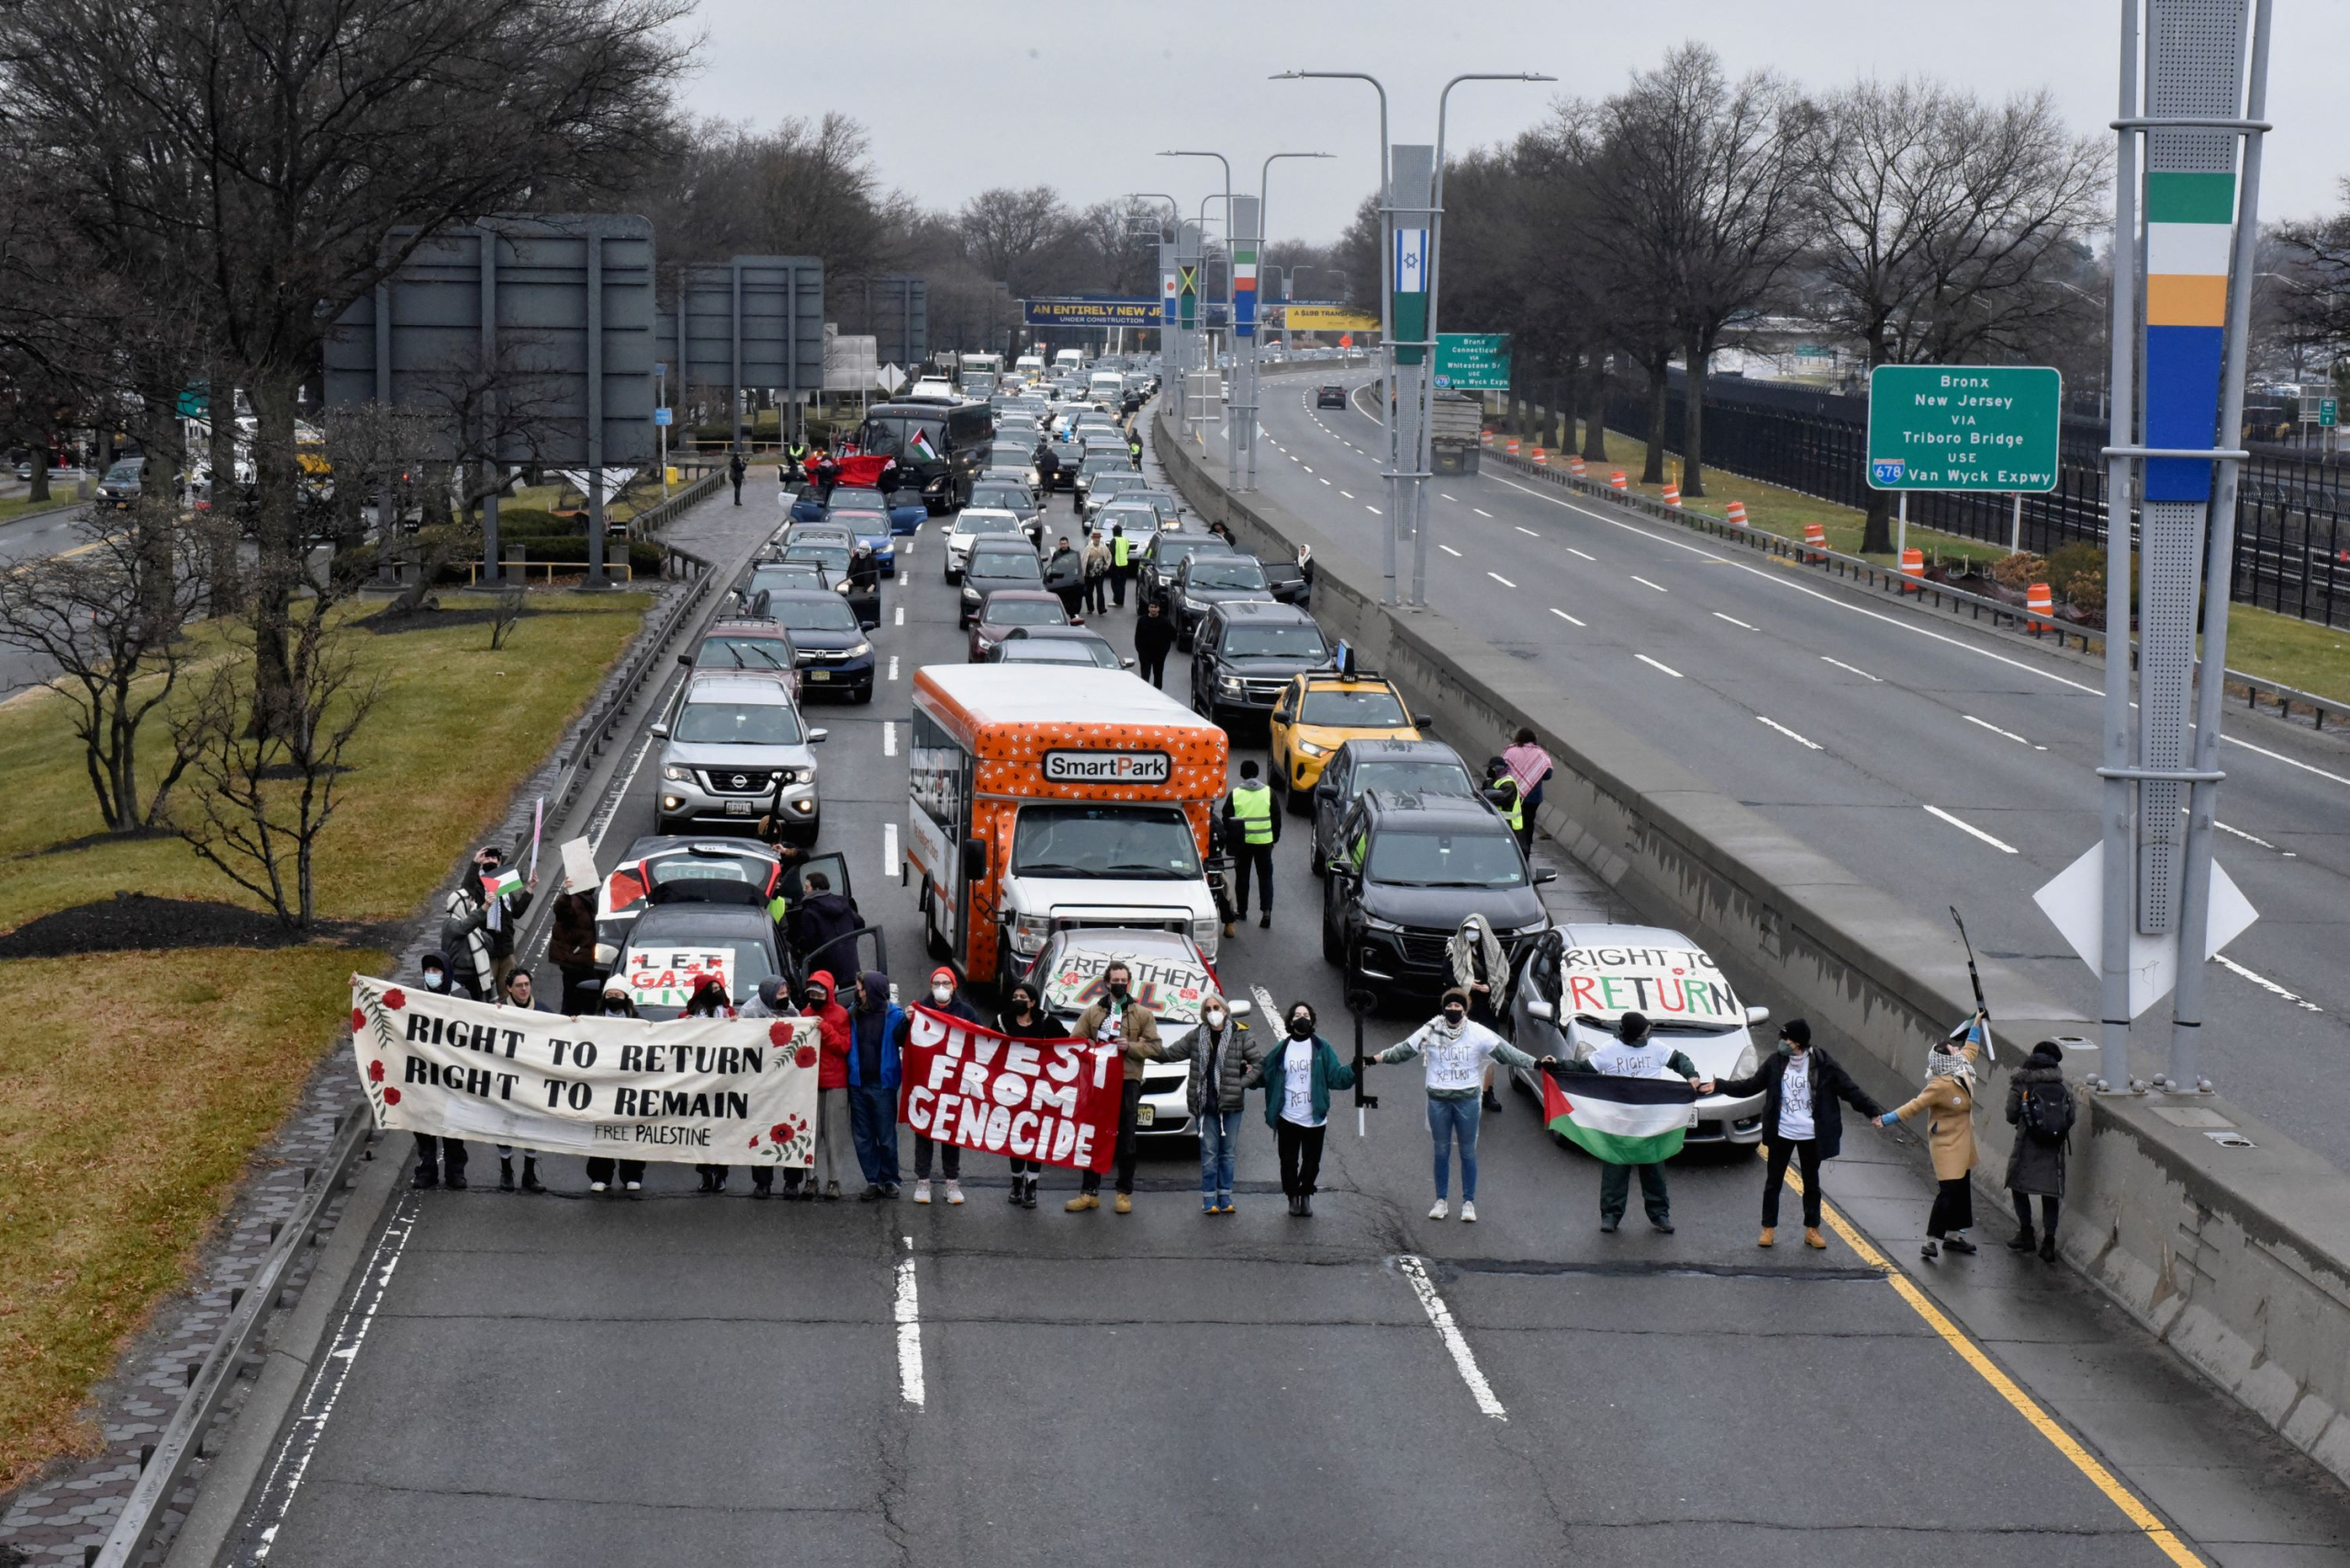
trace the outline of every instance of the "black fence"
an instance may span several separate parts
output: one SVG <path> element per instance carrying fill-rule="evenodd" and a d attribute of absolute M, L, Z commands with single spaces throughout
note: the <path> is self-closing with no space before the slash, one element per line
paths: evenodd
<path fill-rule="evenodd" d="M 2239 478 L 2233 599 L 2329 625 L 2350 624 L 2350 477 L 2340 464 L 2320 464 L 2281 450 L 2255 445 Z M 1867 508 L 1872 493 L 1865 482 L 1865 398 L 1772 383 L 1720 379 L 1710 381 L 1704 417 L 1707 467 L 1732 472 L 1858 509 Z M 2069 542 L 2102 543 L 2105 524 L 2105 427 L 2094 419 L 2067 417 L 2063 431 L 2057 487 L 2048 494 L 2024 497 L 2020 540 L 2024 548 L 2042 555 Z M 2004 544 L 2010 537 L 2013 497 L 2003 493 L 1911 492 L 1908 511 L 1913 522 L 1960 536 Z M 1649 399 L 1638 383 L 1615 382 L 1609 386 L 1608 427 L 1644 441 L 1649 433 Z M 1685 389 L 1677 372 L 1668 396 L 1664 437 L 1668 449 L 1680 450 L 1685 418 Z"/>

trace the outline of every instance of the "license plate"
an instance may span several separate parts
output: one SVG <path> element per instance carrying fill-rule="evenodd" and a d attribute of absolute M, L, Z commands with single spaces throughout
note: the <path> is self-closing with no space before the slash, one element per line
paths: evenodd
<path fill-rule="evenodd" d="M 725 802 L 725 814 L 729 816 L 747 817 L 753 814 L 754 801 L 744 800 L 733 800 Z"/>
<path fill-rule="evenodd" d="M 1147 1127 L 1153 1126 L 1155 1121 L 1155 1107 L 1146 1104 L 1137 1106 L 1136 1123 L 1138 1127 Z"/>
<path fill-rule="evenodd" d="M 1685 1128 L 1694 1130 L 1699 1126 L 1699 1117 L 1695 1106 L 1691 1106 L 1686 1113 Z"/>
<path fill-rule="evenodd" d="M 830 681 L 832 672 L 824 669 L 816 669 L 808 672 L 811 679 L 819 682 Z"/>

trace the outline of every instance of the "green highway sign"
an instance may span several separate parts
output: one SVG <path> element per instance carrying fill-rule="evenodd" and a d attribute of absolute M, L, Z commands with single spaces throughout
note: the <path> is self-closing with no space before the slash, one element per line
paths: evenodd
<path fill-rule="evenodd" d="M 1867 483 L 1874 488 L 1892 490 L 1967 490 L 2042 492 L 2053 489 L 2057 480 L 2062 398 L 2061 374 L 2053 367 L 1879 365 L 1871 372 L 1867 442 Z"/>
<path fill-rule="evenodd" d="M 2318 423 L 2322 427 L 2334 427 L 2338 421 L 2338 400 L 2332 398 L 2320 398 L 2318 409 Z"/>
<path fill-rule="evenodd" d="M 1440 390 L 1480 391 L 1508 391 L 1510 384 L 1510 350 L 1508 334 L 1438 333 L 1436 349 L 1434 384 Z"/>

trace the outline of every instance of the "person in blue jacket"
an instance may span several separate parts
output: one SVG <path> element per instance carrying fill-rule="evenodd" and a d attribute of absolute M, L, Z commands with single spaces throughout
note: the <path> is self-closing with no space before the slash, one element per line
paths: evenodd
<path fill-rule="evenodd" d="M 1311 1217 L 1332 1091 L 1353 1089 L 1356 1072 L 1316 1031 L 1316 1016 L 1309 1002 L 1292 1002 L 1286 1016 L 1286 1037 L 1267 1048 L 1262 1060 L 1249 1070 L 1245 1086 L 1261 1086 L 1266 1091 L 1265 1118 L 1276 1136 L 1282 1187 L 1293 1216 Z"/>
<path fill-rule="evenodd" d="M 906 1013 L 890 1000 L 890 980 L 880 971 L 865 971 L 856 978 L 850 1020 L 851 1042 L 847 1065 L 851 1134 L 856 1157 L 867 1183 L 862 1200 L 896 1199 L 901 1194 L 896 1126 L 901 1063 L 898 1043 Z"/>

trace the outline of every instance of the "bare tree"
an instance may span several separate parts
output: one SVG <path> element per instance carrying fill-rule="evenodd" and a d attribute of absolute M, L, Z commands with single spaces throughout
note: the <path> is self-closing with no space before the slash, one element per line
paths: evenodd
<path fill-rule="evenodd" d="M 1811 313 L 1864 344 L 1869 363 L 1967 363 L 2012 354 L 2055 323 L 2083 319 L 2083 302 L 2072 280 L 2082 262 L 2081 236 L 2098 222 L 2110 174 L 2107 140 L 2070 133 L 2046 93 L 2017 96 L 1998 105 L 1931 81 L 1863 81 L 1822 100 L 1807 128 L 1806 171 Z M 1887 506 L 1874 494 L 1863 548 L 1875 553 L 1891 549 Z"/>
<path fill-rule="evenodd" d="M 968 200 L 956 219 L 965 255 L 984 276 L 1005 283 L 1015 296 L 1027 293 L 1039 264 L 1067 241 L 1072 218 L 1058 193 L 1046 185 L 1022 190 L 992 188 Z"/>
<path fill-rule="evenodd" d="M 2342 181 L 2343 209 L 2321 218 L 2279 225 L 2277 233 L 2278 286 L 2274 295 L 2277 336 L 2297 355 L 2314 350 L 2338 356 L 2350 342 L 2350 177 Z"/>
<path fill-rule="evenodd" d="M 828 283 L 836 286 L 873 275 L 893 264 L 901 243 L 903 197 L 885 191 L 872 163 L 868 134 L 856 119 L 835 112 L 818 118 L 789 118 L 769 130 L 717 119 L 693 126 L 630 200 L 654 220 L 660 238 L 659 261 L 666 274 L 680 264 L 719 262 L 744 253 L 814 255 L 823 262 Z"/>
<path fill-rule="evenodd" d="M 155 827 L 188 758 L 178 751 L 143 807 L 139 744 L 144 722 L 172 700 L 189 655 L 184 631 L 201 600 L 201 580 L 192 567 L 190 541 L 165 503 L 149 499 L 126 516 L 84 521 L 82 548 L 23 563 L 0 575 L 0 643 L 34 653 L 58 669 L 49 683 L 73 705 L 73 722 L 101 818 L 110 832 L 129 833 Z"/>

